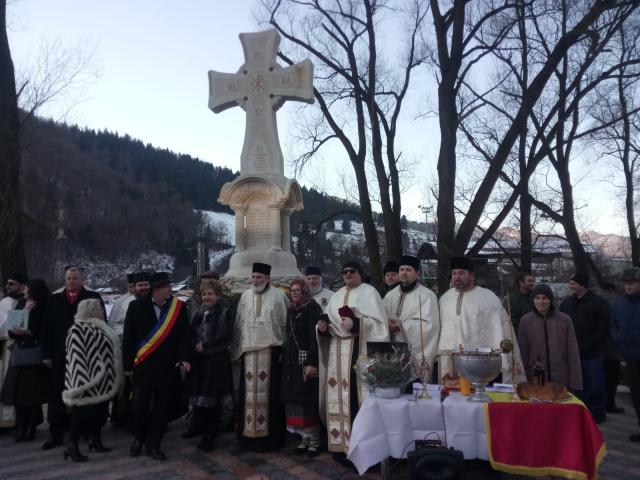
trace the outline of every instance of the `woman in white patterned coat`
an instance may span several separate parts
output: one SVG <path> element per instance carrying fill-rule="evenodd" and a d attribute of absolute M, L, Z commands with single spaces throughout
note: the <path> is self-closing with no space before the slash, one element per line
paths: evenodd
<path fill-rule="evenodd" d="M 122 382 L 121 356 L 119 350 L 119 343 L 115 333 L 105 322 L 101 305 L 98 299 L 87 299 L 79 303 L 74 323 L 67 333 L 66 342 L 66 356 L 65 389 L 62 393 L 63 402 L 72 408 L 70 432 L 70 440 L 64 452 L 64 458 L 70 457 L 74 461 L 79 462 L 87 460 L 86 456 L 81 454 L 78 447 L 80 434 L 90 432 L 89 451 L 95 450 L 101 453 L 111 451 L 101 443 L 101 428 L 106 422 L 108 411 L 108 403 L 118 392 Z"/>

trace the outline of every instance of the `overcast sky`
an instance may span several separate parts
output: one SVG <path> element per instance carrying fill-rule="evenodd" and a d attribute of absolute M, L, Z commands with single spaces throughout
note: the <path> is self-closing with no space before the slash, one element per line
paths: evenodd
<path fill-rule="evenodd" d="M 52 1 L 18 0 L 8 5 L 9 39 L 17 75 L 34 64 L 43 43 L 59 42 L 62 49 L 93 51 L 92 66 L 99 75 L 83 83 L 84 89 L 75 89 L 71 97 L 61 97 L 40 114 L 96 129 L 104 129 L 130 135 L 152 145 L 191 155 L 212 163 L 238 170 L 244 134 L 245 118 L 241 108 L 234 108 L 216 115 L 207 108 L 208 94 L 207 71 L 235 72 L 244 61 L 238 33 L 261 29 L 253 18 L 254 1 L 184 0 L 180 2 L 164 0 L 58 0 Z M 436 176 L 435 168 L 438 150 L 437 120 L 414 120 L 419 105 L 414 105 L 409 108 L 400 140 L 404 157 L 412 164 L 410 185 L 403 197 L 403 213 L 413 220 L 424 220 L 418 205 L 430 202 L 425 192 Z M 595 184 L 587 179 L 577 190 L 578 200 L 590 204 L 583 226 L 605 233 L 624 234 L 622 204 L 607 184 Z M 350 178 L 351 167 L 338 149 L 328 152 L 322 160 L 311 164 L 298 179 L 303 184 L 324 190 L 331 194 L 355 200 L 355 192 L 345 196 L 344 183 L 337 179 L 342 174 Z M 297 115 L 297 105 L 287 104 L 278 112 L 278 127 L 288 175 L 294 175 L 288 163 L 294 149 L 291 134 Z M 430 100 L 415 96 L 424 106 Z"/>

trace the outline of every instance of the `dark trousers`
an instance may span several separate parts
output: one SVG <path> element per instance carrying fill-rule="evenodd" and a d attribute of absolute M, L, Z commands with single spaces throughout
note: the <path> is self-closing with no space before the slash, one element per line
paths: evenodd
<path fill-rule="evenodd" d="M 141 386 L 134 386 L 133 391 L 132 408 L 134 432 L 137 439 L 141 441 L 145 441 L 152 446 L 160 446 L 166 425 L 167 415 L 172 393 L 170 389 L 162 388 L 149 388 Z"/>
<path fill-rule="evenodd" d="M 26 434 L 29 431 L 34 431 L 37 425 L 42 422 L 42 406 L 38 404 L 39 405 L 19 406 L 15 406 L 16 427 L 20 433 Z"/>
<path fill-rule="evenodd" d="M 49 393 L 47 412 L 47 418 L 49 425 L 50 433 L 53 438 L 62 439 L 64 432 L 69 429 L 70 421 L 70 415 L 67 411 L 67 407 L 62 400 L 62 392 L 64 389 L 64 371 L 61 376 L 54 370 L 52 377 L 51 389 Z"/>
<path fill-rule="evenodd" d="M 637 418 L 639 426 L 640 424 L 640 361 L 627 359 L 626 361 L 627 365 L 627 371 L 629 376 L 630 390 L 632 402 Z"/>
<path fill-rule="evenodd" d="M 593 357 L 591 358 L 581 358 L 582 373 L 583 381 L 583 389 L 579 397 L 586 405 L 595 419 L 598 420 L 606 418 L 606 386 L 604 374 L 603 357 Z"/>
<path fill-rule="evenodd" d="M 194 423 L 201 430 L 203 434 L 216 438 L 221 414 L 221 407 L 194 407 Z"/>
<path fill-rule="evenodd" d="M 79 442 L 80 435 L 85 433 L 89 434 L 94 438 L 100 435 L 100 432 L 106 421 L 108 414 L 108 400 L 98 404 L 81 406 L 73 406 L 72 411 L 70 425 L 70 441 L 75 444 Z"/>
<path fill-rule="evenodd" d="M 616 359 L 611 359 L 605 358 L 603 362 L 607 397 L 607 408 L 610 409 L 615 407 L 615 399 L 618 383 L 619 385 L 620 369 L 621 361 Z"/>

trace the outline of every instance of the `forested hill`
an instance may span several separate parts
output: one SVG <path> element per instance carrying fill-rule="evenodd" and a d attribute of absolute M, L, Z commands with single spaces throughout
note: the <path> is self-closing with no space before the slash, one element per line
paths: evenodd
<path fill-rule="evenodd" d="M 194 243 L 199 220 L 193 209 L 231 212 L 217 201 L 221 187 L 239 174 L 227 168 L 218 167 L 188 155 L 180 155 L 165 149 L 157 149 L 138 140 L 106 131 L 96 131 L 35 119 L 23 131 L 22 197 L 24 206 L 30 271 L 50 268 L 52 247 L 56 238 L 64 232 L 65 259 L 87 257 L 112 259 L 123 254 L 139 254 L 151 249 L 174 256 L 178 265 L 192 263 Z M 305 211 L 294 219 L 294 224 L 300 221 L 318 222 L 338 211 L 350 211 L 357 217 L 357 206 L 303 187 Z"/>

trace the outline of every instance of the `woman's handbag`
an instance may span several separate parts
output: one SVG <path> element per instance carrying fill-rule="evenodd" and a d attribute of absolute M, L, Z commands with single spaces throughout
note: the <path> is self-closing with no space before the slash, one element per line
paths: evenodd
<path fill-rule="evenodd" d="M 10 361 L 10 365 L 15 367 L 36 366 L 42 364 L 42 354 L 41 347 L 38 345 L 31 347 L 20 347 L 16 344 L 11 352 Z"/>

